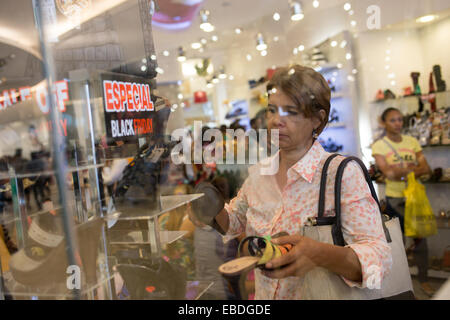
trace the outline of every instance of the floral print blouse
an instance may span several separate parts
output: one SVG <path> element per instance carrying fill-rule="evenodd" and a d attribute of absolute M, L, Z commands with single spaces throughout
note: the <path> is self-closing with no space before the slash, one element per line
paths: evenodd
<path fill-rule="evenodd" d="M 244 232 L 248 235 L 256 235 L 261 236 L 272 235 L 284 231 L 292 235 L 298 233 L 310 217 L 317 217 L 321 173 L 324 162 L 331 154 L 326 152 L 320 144 L 316 141 L 304 157 L 287 171 L 287 183 L 283 190 L 280 190 L 274 175 L 261 175 L 262 162 L 250 168 L 248 177 L 241 188 L 238 194 L 225 208 L 228 212 L 230 223 L 228 232 L 224 237 L 225 242 Z M 369 276 L 368 268 L 373 265 L 377 266 L 383 277 L 390 270 L 392 263 L 391 250 L 386 240 L 382 226 L 381 216 L 377 205 L 364 178 L 361 168 L 356 163 L 349 163 L 344 171 L 341 193 L 341 214 L 343 235 L 348 247 L 354 250 L 361 264 L 363 279 L 362 283 L 356 283 L 343 278 L 347 285 L 366 289 Z M 298 277 L 290 277 L 283 279 L 272 279 L 264 276 L 259 269 L 255 269 L 255 275 L 256 299 L 302 299 L 298 289 Z M 334 216 L 334 183 L 327 183 L 325 202 L 325 216 Z M 332 161 L 328 170 L 329 174 L 336 171 L 339 164 L 343 157 L 337 157 Z M 267 159 L 265 165 L 272 164 L 278 160 L 278 153 Z"/>

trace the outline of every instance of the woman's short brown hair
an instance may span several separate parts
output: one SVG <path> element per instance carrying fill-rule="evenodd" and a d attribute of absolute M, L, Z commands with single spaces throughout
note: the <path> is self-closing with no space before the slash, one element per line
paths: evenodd
<path fill-rule="evenodd" d="M 275 73 L 267 85 L 267 90 L 269 97 L 273 88 L 278 88 L 291 99 L 292 99 L 301 112 L 308 118 L 315 117 L 322 121 L 317 131 L 318 135 L 322 132 L 328 122 L 330 110 L 330 105 L 331 91 L 326 80 L 321 74 L 310 68 L 298 65 L 293 65 L 295 66 L 279 68 Z M 320 109 L 326 111 L 326 117 L 322 120 L 319 113 Z"/>

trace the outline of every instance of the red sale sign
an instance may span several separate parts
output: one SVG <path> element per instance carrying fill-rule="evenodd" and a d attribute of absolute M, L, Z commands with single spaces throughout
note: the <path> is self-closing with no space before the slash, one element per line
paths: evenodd
<path fill-rule="evenodd" d="M 150 97 L 150 88 L 148 84 L 144 84 L 127 82 L 104 80 L 103 84 L 105 104 L 105 112 L 130 112 L 153 111 L 154 107 Z"/>

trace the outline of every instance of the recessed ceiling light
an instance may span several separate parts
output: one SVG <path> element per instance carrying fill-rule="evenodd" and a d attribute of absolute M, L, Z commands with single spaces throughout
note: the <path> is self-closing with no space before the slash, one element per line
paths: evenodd
<path fill-rule="evenodd" d="M 250 61 L 252 60 L 252 56 L 249 54 L 247 54 L 246 58 L 249 62 Z"/>
<path fill-rule="evenodd" d="M 267 51 L 266 50 L 262 50 L 264 51 L 261 51 L 261 56 L 263 56 L 263 57 L 267 55 Z"/>
<path fill-rule="evenodd" d="M 202 44 L 206 44 L 207 42 L 208 41 L 204 38 L 203 38 L 200 40 Z"/>
<path fill-rule="evenodd" d="M 349 11 L 351 8 L 351 4 L 349 3 L 345 3 L 344 5 L 344 9 L 345 11 Z"/>
<path fill-rule="evenodd" d="M 243 31 L 239 28 L 236 28 L 235 31 L 236 34 L 241 34 L 242 32 Z"/>
<path fill-rule="evenodd" d="M 195 42 L 191 44 L 192 49 L 195 49 L 196 50 L 201 48 L 202 47 L 201 43 L 197 42 Z"/>
<path fill-rule="evenodd" d="M 156 60 L 157 59 L 156 55 L 151 55 L 151 60 Z"/>
<path fill-rule="evenodd" d="M 357 25 L 355 24 L 357 24 L 355 20 L 353 20 L 352 19 L 351 24 L 353 27 Z"/>
<path fill-rule="evenodd" d="M 304 51 L 305 50 L 305 46 L 304 45 L 300 45 L 298 48 L 299 51 Z"/>
<path fill-rule="evenodd" d="M 141 67 L 141 71 L 145 72 L 147 69 L 148 68 L 144 65 L 142 66 Z"/>
<path fill-rule="evenodd" d="M 276 42 L 279 41 L 279 37 L 277 36 L 276 36 L 272 39 Z"/>
<path fill-rule="evenodd" d="M 332 47 L 336 47 L 338 43 L 336 42 L 338 41 L 332 41 L 331 44 Z"/>
<path fill-rule="evenodd" d="M 349 60 L 352 58 L 352 54 L 351 53 L 347 53 L 346 55 L 346 59 Z"/>
<path fill-rule="evenodd" d="M 157 73 L 162 74 L 164 73 L 164 70 L 162 68 L 158 67 L 155 69 Z"/>
<path fill-rule="evenodd" d="M 427 16 L 423 16 L 417 19 L 416 20 L 417 23 L 427 23 L 432 21 L 436 19 L 436 16 L 434 15 L 425 15 Z"/>
<path fill-rule="evenodd" d="M 340 45 L 341 48 L 345 48 L 346 44 L 347 46 L 347 41 L 345 40 L 343 40 Z"/>
<path fill-rule="evenodd" d="M 279 21 L 280 19 L 281 18 L 279 13 L 277 12 L 275 12 L 273 16 L 273 18 L 275 21 Z"/>
<path fill-rule="evenodd" d="M 313 6 L 314 8 L 318 8 L 320 4 L 318 0 L 314 0 L 313 2 Z"/>
<path fill-rule="evenodd" d="M 168 56 L 170 55 L 169 51 L 165 50 L 164 52 L 163 50 L 163 55 L 167 57 Z"/>
<path fill-rule="evenodd" d="M 218 36 L 214 35 L 213 37 L 212 35 L 212 41 L 217 42 L 218 40 Z"/>

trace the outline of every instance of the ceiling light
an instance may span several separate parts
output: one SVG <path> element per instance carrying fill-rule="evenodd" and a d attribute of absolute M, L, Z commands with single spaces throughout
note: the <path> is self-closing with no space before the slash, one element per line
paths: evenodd
<path fill-rule="evenodd" d="M 355 79 L 352 75 L 348 75 L 347 78 L 350 82 L 354 82 L 355 80 Z"/>
<path fill-rule="evenodd" d="M 390 65 L 386 65 L 385 68 L 387 70 L 391 69 L 390 68 Z"/>
<path fill-rule="evenodd" d="M 397 85 L 396 84 L 396 81 L 394 80 L 393 80 L 389 83 L 393 86 Z"/>
<path fill-rule="evenodd" d="M 385 59 L 386 63 L 387 62 L 391 61 L 391 59 L 388 55 Z"/>
<path fill-rule="evenodd" d="M 293 50 L 293 54 L 296 55 L 298 54 L 298 48 L 294 48 Z"/>
<path fill-rule="evenodd" d="M 291 20 L 294 21 L 298 21 L 303 19 L 304 18 L 304 14 L 300 2 L 296 1 L 291 1 L 290 4 Z"/>
<path fill-rule="evenodd" d="M 200 27 L 203 31 L 207 32 L 211 32 L 214 30 L 214 26 L 209 22 L 209 16 L 210 12 L 207 10 L 201 10 L 200 12 L 201 22 Z"/>
<path fill-rule="evenodd" d="M 236 34 L 241 34 L 242 32 L 243 31 L 239 28 L 236 28 L 235 31 Z"/>
<path fill-rule="evenodd" d="M 391 54 L 391 50 L 387 49 L 389 50 L 386 50 L 386 54 L 389 55 Z"/>
<path fill-rule="evenodd" d="M 141 65 L 141 71 L 145 72 L 147 70 L 147 66 L 143 65 L 142 67 Z"/>
<path fill-rule="evenodd" d="M 351 24 L 354 28 L 355 27 L 357 23 L 355 22 L 357 21 L 353 20 L 352 19 Z"/>
<path fill-rule="evenodd" d="M 200 53 L 203 53 L 204 52 L 204 48 L 202 46 L 199 50 Z"/>
<path fill-rule="evenodd" d="M 156 55 L 151 55 L 151 60 L 155 61 L 157 59 Z"/>
<path fill-rule="evenodd" d="M 206 85 L 207 88 L 212 88 L 213 86 L 213 85 L 209 80 Z"/>
<path fill-rule="evenodd" d="M 163 55 L 167 57 L 170 55 L 169 51 L 165 50 L 164 52 L 163 50 Z"/>
<path fill-rule="evenodd" d="M 213 35 L 211 39 L 213 40 L 211 41 L 217 42 L 218 40 L 218 36 L 217 35 Z"/>
<path fill-rule="evenodd" d="M 233 75 L 229 75 L 228 79 L 232 81 L 233 79 L 234 81 L 234 76 Z"/>
<path fill-rule="evenodd" d="M 262 50 L 264 51 L 261 51 L 261 56 L 263 56 L 263 57 L 267 55 L 267 51 L 266 50 Z"/>
<path fill-rule="evenodd" d="M 352 72 L 353 74 L 357 74 L 358 70 L 357 72 L 357 69 L 353 69 Z"/>
<path fill-rule="evenodd" d="M 158 73 L 161 74 L 165 73 L 164 72 L 164 70 L 162 68 L 158 67 L 154 70 Z"/>
<path fill-rule="evenodd" d="M 304 45 L 300 45 L 298 48 L 299 51 L 304 51 L 305 49 Z"/>
<path fill-rule="evenodd" d="M 275 21 L 279 21 L 280 19 L 280 15 L 277 11 L 275 14 L 274 12 L 273 18 Z"/>
<path fill-rule="evenodd" d="M 256 48 L 258 51 L 262 51 L 267 49 L 267 45 L 264 41 L 263 35 L 260 33 L 258 33 L 257 36 L 257 44 Z"/>
<path fill-rule="evenodd" d="M 276 36 L 272 39 L 276 42 L 279 41 L 279 37 L 277 36 Z"/>
<path fill-rule="evenodd" d="M 212 80 L 213 83 L 215 84 L 219 83 L 219 80 L 215 75 Z"/>
<path fill-rule="evenodd" d="M 142 61 L 143 64 L 146 64 L 147 63 L 147 59 L 145 58 L 143 58 Z"/>
<path fill-rule="evenodd" d="M 177 59 L 179 62 L 183 62 L 186 61 L 185 51 L 184 51 L 183 47 L 179 47 L 178 50 L 179 54 L 177 58 Z"/>
<path fill-rule="evenodd" d="M 345 48 L 346 44 L 347 46 L 347 41 L 345 40 L 343 40 L 340 45 L 341 48 Z"/>
<path fill-rule="evenodd" d="M 345 3 L 344 5 L 344 9 L 345 11 L 349 11 L 351 8 L 351 4 L 349 3 Z"/>
<path fill-rule="evenodd" d="M 338 69 L 342 69 L 343 68 L 343 64 L 342 63 L 338 63 L 337 65 Z"/>
<path fill-rule="evenodd" d="M 395 78 L 395 73 L 390 73 L 389 75 L 388 73 L 388 78 L 391 79 Z"/>
<path fill-rule="evenodd" d="M 226 73 L 225 72 L 225 67 L 223 66 L 220 67 L 219 78 L 222 79 L 226 79 L 227 77 Z"/>
<path fill-rule="evenodd" d="M 313 6 L 314 8 L 318 8 L 320 4 L 318 0 L 314 0 L 313 2 Z"/>
<path fill-rule="evenodd" d="M 416 20 L 417 23 L 427 23 L 432 21 L 436 19 L 436 16 L 434 15 L 425 15 L 427 16 L 423 16 L 417 19 Z"/>
<path fill-rule="evenodd" d="M 346 55 L 346 59 L 349 60 L 352 58 L 352 54 L 351 53 L 347 53 Z"/>
<path fill-rule="evenodd" d="M 331 44 L 332 47 L 336 47 L 338 43 L 336 42 L 338 41 L 332 41 Z"/>
<path fill-rule="evenodd" d="M 352 15 L 350 16 L 354 15 L 354 10 L 350 10 L 349 13 L 349 15 Z"/>
<path fill-rule="evenodd" d="M 207 42 L 208 41 L 204 38 L 203 37 L 200 41 L 204 46 Z"/>
<path fill-rule="evenodd" d="M 199 42 L 195 42 L 191 44 L 192 49 L 195 49 L 196 50 L 201 48 L 202 46 L 203 45 Z"/>
<path fill-rule="evenodd" d="M 252 60 L 252 56 L 249 54 L 247 54 L 246 58 L 249 62 L 250 61 Z"/>
<path fill-rule="evenodd" d="M 183 94 L 179 93 L 177 96 L 179 100 L 182 100 L 183 98 Z"/>

